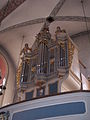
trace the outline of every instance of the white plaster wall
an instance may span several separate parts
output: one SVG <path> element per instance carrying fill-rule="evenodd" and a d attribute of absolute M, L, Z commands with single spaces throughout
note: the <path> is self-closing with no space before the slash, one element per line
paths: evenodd
<path fill-rule="evenodd" d="M 79 58 L 86 67 L 87 69 L 86 70 L 82 68 L 82 70 L 83 74 L 87 77 L 90 76 L 90 37 L 89 40 L 87 35 L 79 37 L 78 37 L 74 39 L 73 39 L 76 44 L 78 45 L 79 51 Z"/>
<path fill-rule="evenodd" d="M 29 43 L 28 44 L 30 48 L 33 44 L 33 42 L 34 44 L 36 33 L 37 35 L 40 30 L 43 24 L 43 23 L 40 24 L 30 25 L 16 29 L 11 30 L 1 33 L 0 34 L 0 43 L 6 50 L 11 56 L 11 57 L 13 60 L 17 68 L 18 65 L 20 54 L 21 49 L 23 48 L 25 43 Z M 23 38 L 24 35 L 24 40 Z"/>
<path fill-rule="evenodd" d="M 83 87 L 82 85 L 83 89 L 84 90 L 90 90 L 90 83 L 85 77 L 83 74 L 81 74 L 82 78 L 82 83 Z"/>
<path fill-rule="evenodd" d="M 61 15 L 66 16 L 64 15 L 68 16 L 72 16 L 70 15 L 74 16 L 72 15 L 77 16 L 83 16 L 83 14 L 82 5 L 80 0 L 66 0 L 66 1 L 64 5 L 60 10 L 57 15 L 57 16 Z M 90 16 L 90 11 L 89 13 L 90 7 L 90 0 L 86 0 L 85 2 L 84 0 L 84 5 L 86 16 Z"/>
<path fill-rule="evenodd" d="M 27 0 L 15 10 L 2 21 L 0 29 L 1 29 L 1 30 L 11 26 L 17 24 L 27 21 L 39 18 L 44 18 L 48 16 L 49 16 L 49 15 L 55 6 L 59 1 L 60 0 Z"/>
<path fill-rule="evenodd" d="M 78 49 L 75 48 L 73 56 L 72 65 L 71 63 L 71 68 L 70 68 L 79 79 L 80 79 L 80 69 L 78 56 Z"/>

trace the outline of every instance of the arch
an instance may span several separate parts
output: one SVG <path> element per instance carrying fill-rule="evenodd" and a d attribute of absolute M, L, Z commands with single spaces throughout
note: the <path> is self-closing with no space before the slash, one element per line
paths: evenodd
<path fill-rule="evenodd" d="M 5 50 L 3 46 L 0 45 L 0 52 L 6 60 L 8 65 L 8 75 L 7 80 L 6 89 L 3 94 L 4 95 L 0 96 L 0 106 L 3 106 L 13 103 L 14 96 L 15 90 L 15 75 L 16 71 L 15 70 L 15 66 L 10 56 L 10 54 L 9 56 L 6 50 Z"/>

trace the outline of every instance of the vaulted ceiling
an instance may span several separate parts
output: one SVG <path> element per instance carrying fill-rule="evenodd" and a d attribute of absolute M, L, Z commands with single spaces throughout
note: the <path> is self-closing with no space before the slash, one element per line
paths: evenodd
<path fill-rule="evenodd" d="M 0 24 L 4 18 L 5 20 L 5 16 L 6 17 L 18 7 L 26 0 L 1 0 L 0 11 Z"/>
<path fill-rule="evenodd" d="M 74 39 L 79 36 L 83 36 L 88 34 L 89 32 L 90 34 L 90 0 L 0 0 L 0 20 L 1 24 L 0 29 L 0 45 L 1 45 L 7 50 L 8 54 L 12 59 L 16 67 L 18 66 L 18 62 L 20 57 L 19 54 L 22 47 L 23 49 L 24 43 L 28 42 L 30 47 L 31 46 L 32 46 L 35 40 L 35 36 L 42 28 L 46 24 L 48 25 L 53 38 L 54 38 L 54 36 L 55 30 L 57 26 L 61 26 L 61 28 L 66 29 L 66 30 L 69 34 Z M 54 21 L 51 24 L 48 20 L 48 17 L 52 17 Z"/>

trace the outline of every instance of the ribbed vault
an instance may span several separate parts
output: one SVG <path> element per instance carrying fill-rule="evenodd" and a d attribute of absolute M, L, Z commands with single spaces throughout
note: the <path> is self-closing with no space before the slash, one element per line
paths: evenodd
<path fill-rule="evenodd" d="M 51 37 L 55 38 L 54 37 L 55 30 L 58 25 L 62 27 L 60 28 L 66 29 L 66 30 L 72 38 L 76 38 L 90 34 L 90 6 L 89 8 L 90 1 L 88 0 L 87 1 L 83 0 L 86 18 L 84 15 L 82 7 L 81 0 L 74 0 L 76 1 L 68 0 L 49 0 L 45 1 L 39 0 L 13 0 L 8 1 L 10 2 L 6 1 L 3 6 L 2 4 L 0 15 L 1 13 L 1 17 L 0 19 L 1 23 L 0 30 L 0 44 L 6 49 L 8 53 L 11 57 L 14 62 L 16 68 L 17 68 L 19 59 L 19 54 L 21 49 L 24 45 L 24 43 L 28 42 L 31 47 L 35 40 L 35 35 L 38 34 L 43 27 L 43 26 L 48 25 L 50 29 L 51 34 L 54 35 Z M 52 23 L 46 20 L 50 17 L 52 17 L 54 21 Z M 86 25 L 86 21 L 88 26 L 88 32 L 87 30 Z M 23 37 L 24 35 L 24 38 L 22 46 L 21 45 Z M 5 10 L 6 7 L 6 12 Z"/>

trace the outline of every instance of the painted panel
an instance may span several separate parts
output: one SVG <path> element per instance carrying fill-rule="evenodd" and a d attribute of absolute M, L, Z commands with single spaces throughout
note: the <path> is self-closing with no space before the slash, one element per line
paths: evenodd
<path fill-rule="evenodd" d="M 33 109 L 29 110 L 27 110 L 20 112 L 16 113 L 13 115 L 13 119 L 11 120 L 32 120 L 43 119 L 47 118 L 56 117 L 70 115 L 84 114 L 86 111 L 85 107 L 85 103 L 83 102 L 71 102 L 73 103 L 68 103 L 55 105 L 43 107 Z"/>
<path fill-rule="evenodd" d="M 45 87 L 40 88 L 42 89 L 37 89 L 37 97 L 42 96 L 46 95 L 45 94 Z"/>
<path fill-rule="evenodd" d="M 29 92 L 26 92 L 26 100 L 29 100 L 33 98 L 33 91 Z"/>
<path fill-rule="evenodd" d="M 57 90 L 58 82 L 56 82 L 54 83 L 49 85 L 49 93 L 50 95 L 58 93 L 57 92 Z"/>

